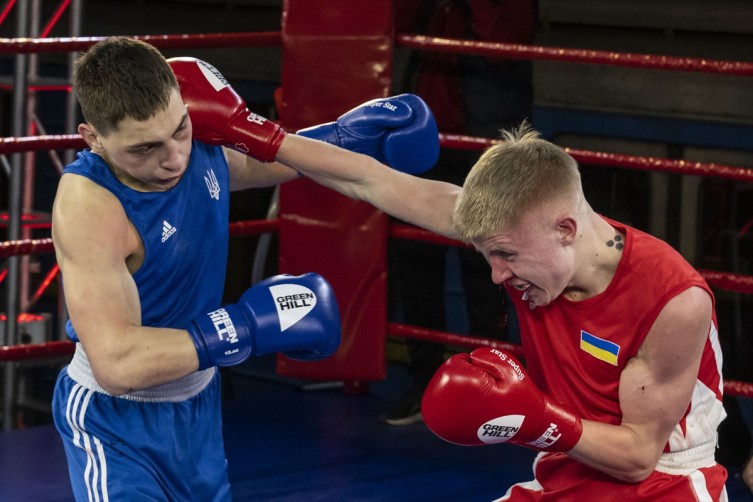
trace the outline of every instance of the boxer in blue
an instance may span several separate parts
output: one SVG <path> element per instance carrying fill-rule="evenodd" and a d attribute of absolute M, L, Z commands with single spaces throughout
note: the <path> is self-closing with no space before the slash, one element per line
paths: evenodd
<path fill-rule="evenodd" d="M 64 444 L 76 500 L 230 500 L 230 491 L 221 430 L 219 373 L 216 368 L 238 364 L 253 355 L 280 352 L 300 360 L 318 360 L 334 354 L 340 342 L 340 322 L 335 295 L 326 279 L 314 273 L 297 276 L 279 275 L 251 286 L 236 303 L 221 306 L 227 260 L 229 191 L 280 184 L 304 174 L 320 181 L 342 184 L 341 191 L 357 190 L 343 169 L 329 169 L 327 159 L 345 152 L 350 162 L 374 161 L 361 153 L 413 173 L 432 167 L 438 153 L 438 137 L 431 113 L 418 97 L 406 95 L 372 101 L 343 115 L 339 120 L 293 135 L 249 110 L 217 70 L 205 62 L 187 57 L 168 61 L 153 46 L 119 36 L 96 43 L 75 65 L 74 86 L 85 121 L 77 129 L 89 146 L 64 170 L 53 206 L 53 237 L 70 319 L 66 331 L 77 344 L 74 358 L 58 377 L 53 399 L 54 419 Z M 291 169 L 280 156 L 284 152 L 310 160 Z"/>

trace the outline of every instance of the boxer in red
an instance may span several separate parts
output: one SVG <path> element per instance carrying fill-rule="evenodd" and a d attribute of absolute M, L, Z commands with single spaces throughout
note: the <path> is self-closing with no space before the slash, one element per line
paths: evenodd
<path fill-rule="evenodd" d="M 456 444 L 479 445 L 508 442 L 541 451 L 534 465 L 534 480 L 512 486 L 501 500 L 530 501 L 587 501 L 726 500 L 726 470 L 714 460 L 718 426 L 726 415 L 722 405 L 722 359 L 712 292 L 701 276 L 674 249 L 657 238 L 596 213 L 585 198 L 576 161 L 561 148 L 540 138 L 527 124 L 503 134 L 502 141 L 486 150 L 461 186 L 421 179 L 369 162 L 351 162 L 346 152 L 330 159 L 329 170 L 348 172 L 349 184 L 316 178 L 344 193 L 366 200 L 396 217 L 451 238 L 459 238 L 475 246 L 491 265 L 491 280 L 509 291 L 519 317 L 524 361 L 517 361 L 506 352 L 484 349 L 452 357 L 439 369 L 423 396 L 422 411 L 425 424 L 440 437 Z M 305 157 L 283 147 L 278 158 L 315 178 L 313 166 L 302 167 Z"/>
<path fill-rule="evenodd" d="M 650 500 L 725 501 L 726 470 L 714 460 L 718 426 L 725 416 L 722 401 L 721 354 L 712 292 L 697 271 L 667 244 L 647 234 L 595 213 L 585 199 L 576 163 L 565 151 L 541 139 L 526 127 L 506 134 L 504 141 L 485 152 L 467 178 L 454 208 L 454 221 L 459 237 L 473 244 L 490 262 L 492 281 L 507 288 L 518 313 L 526 367 L 507 352 L 484 348 L 450 358 L 433 378 L 424 396 L 422 410 L 426 425 L 443 439 L 466 446 L 508 442 L 541 451 L 534 464 L 535 480 L 513 486 L 501 500 L 530 501 L 599 500 L 646 501 Z"/>

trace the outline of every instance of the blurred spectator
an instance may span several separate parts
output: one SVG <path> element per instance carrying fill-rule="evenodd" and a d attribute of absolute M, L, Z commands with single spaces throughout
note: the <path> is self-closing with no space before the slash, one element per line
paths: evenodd
<path fill-rule="evenodd" d="M 515 126 L 531 115 L 533 99 L 531 62 L 426 51 L 412 51 L 405 66 L 404 78 L 396 83 L 395 93 L 412 92 L 422 97 L 432 109 L 441 132 L 492 138 L 498 138 L 500 129 Z M 439 37 L 511 43 L 531 44 L 537 17 L 536 0 L 394 0 L 396 28 L 399 33 L 422 34 Z M 439 245 L 396 239 L 391 242 L 390 257 L 393 301 L 402 322 L 446 332 L 445 273 L 448 248 Z M 517 341 L 514 313 L 508 306 L 506 293 L 492 284 L 489 266 L 480 254 L 469 248 L 456 248 L 465 303 L 469 335 Z M 420 402 L 428 381 L 444 360 L 446 347 L 442 344 L 408 339 L 408 372 L 412 378 L 412 386 L 379 419 L 391 425 L 407 425 L 421 421 Z M 438 165 L 423 176 L 461 185 L 480 152 L 442 149 Z"/>

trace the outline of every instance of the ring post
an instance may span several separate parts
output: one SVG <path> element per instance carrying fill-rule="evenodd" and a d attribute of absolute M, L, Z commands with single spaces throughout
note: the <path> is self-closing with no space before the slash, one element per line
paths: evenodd
<path fill-rule="evenodd" d="M 359 393 L 368 388 L 367 382 L 385 378 L 385 346 L 387 323 L 387 258 L 388 216 L 368 204 L 350 199 L 302 178 L 282 186 L 280 191 L 279 268 L 282 273 L 318 272 L 334 287 L 342 319 L 342 342 L 336 356 L 323 361 L 299 363 L 279 355 L 276 370 L 282 375 L 303 378 L 346 381 L 346 392 Z M 286 128 L 293 131 L 316 124 L 332 121 L 346 111 L 368 100 L 387 96 L 390 91 L 394 34 L 391 0 L 330 0 L 325 5 L 309 0 L 286 0 L 284 4 L 282 34 L 283 51 L 280 120 Z"/>

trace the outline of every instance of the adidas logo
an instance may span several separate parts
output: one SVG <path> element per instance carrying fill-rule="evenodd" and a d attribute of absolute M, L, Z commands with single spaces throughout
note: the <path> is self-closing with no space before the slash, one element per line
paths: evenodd
<path fill-rule="evenodd" d="M 168 223 L 166 220 L 163 220 L 162 235 L 161 241 L 164 243 L 168 239 L 176 232 L 176 228 Z"/>

